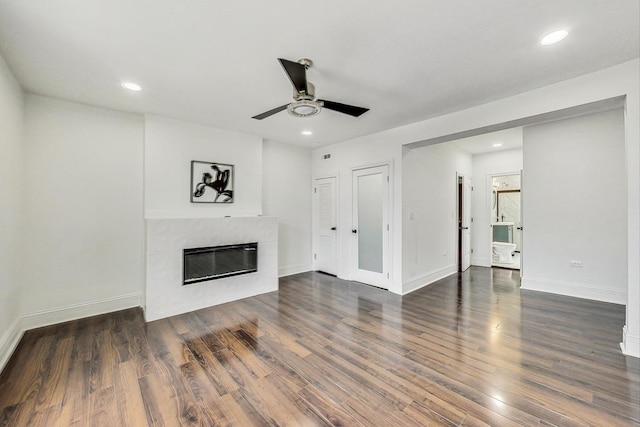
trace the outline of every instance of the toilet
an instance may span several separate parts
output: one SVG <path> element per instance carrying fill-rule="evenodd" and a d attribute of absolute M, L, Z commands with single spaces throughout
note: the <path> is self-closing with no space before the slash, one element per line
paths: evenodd
<path fill-rule="evenodd" d="M 513 253 L 516 249 L 516 245 L 513 241 L 513 232 L 514 222 L 497 222 L 492 224 L 493 233 L 492 250 L 492 264 L 513 264 Z"/>
<path fill-rule="evenodd" d="M 513 264 L 513 253 L 516 248 L 516 244 L 512 243 L 501 242 L 497 242 L 493 241 L 492 244 L 492 262 L 502 264 Z"/>

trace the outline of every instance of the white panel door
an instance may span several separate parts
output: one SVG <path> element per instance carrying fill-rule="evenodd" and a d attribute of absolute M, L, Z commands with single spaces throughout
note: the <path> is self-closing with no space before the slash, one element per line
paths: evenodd
<path fill-rule="evenodd" d="M 314 187 L 314 253 L 314 270 L 321 271 L 333 275 L 337 274 L 337 253 L 336 198 L 336 177 L 316 179 Z"/>
<path fill-rule="evenodd" d="M 388 165 L 355 170 L 353 170 L 353 204 L 352 235 L 353 239 L 352 250 L 354 255 L 352 259 L 352 279 L 358 281 L 386 289 L 389 288 L 389 183 Z"/>
<path fill-rule="evenodd" d="M 461 226 L 461 262 L 460 271 L 465 271 L 470 267 L 471 263 L 471 196 L 472 189 L 471 178 L 466 176 L 461 177 L 462 185 L 461 187 L 462 191 L 462 211 L 460 228 Z"/>

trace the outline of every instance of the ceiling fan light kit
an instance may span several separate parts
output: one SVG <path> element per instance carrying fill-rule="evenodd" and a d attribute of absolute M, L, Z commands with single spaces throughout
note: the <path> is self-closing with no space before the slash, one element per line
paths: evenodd
<path fill-rule="evenodd" d="M 289 79 L 294 89 L 293 96 L 294 102 L 273 109 L 252 117 L 255 119 L 261 120 L 286 109 L 291 116 L 303 118 L 314 116 L 320 113 L 322 107 L 355 117 L 358 117 L 368 111 L 368 108 L 358 107 L 337 102 L 324 100 L 315 100 L 315 89 L 313 84 L 307 81 L 306 72 L 313 64 L 311 60 L 304 58 L 295 62 L 280 58 L 278 59 Z"/>
<path fill-rule="evenodd" d="M 304 100 L 300 100 L 288 104 L 287 109 L 288 113 L 293 116 L 298 117 L 310 117 L 319 114 L 323 106 L 323 102 L 315 101 Z"/>

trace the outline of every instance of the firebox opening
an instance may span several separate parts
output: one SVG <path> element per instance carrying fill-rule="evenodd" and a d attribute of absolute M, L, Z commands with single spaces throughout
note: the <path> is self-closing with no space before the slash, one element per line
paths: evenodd
<path fill-rule="evenodd" d="M 183 285 L 187 285 L 205 281 L 218 279 L 232 276 L 257 272 L 257 264 L 258 242 L 250 243 L 227 245 L 210 247 L 183 249 Z"/>

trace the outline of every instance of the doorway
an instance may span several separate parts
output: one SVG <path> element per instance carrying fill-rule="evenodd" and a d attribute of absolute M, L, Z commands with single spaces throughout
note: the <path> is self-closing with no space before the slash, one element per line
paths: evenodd
<path fill-rule="evenodd" d="M 517 270 L 521 270 L 522 262 L 522 192 L 521 173 L 495 174 L 490 177 L 491 191 L 491 203 L 492 251 L 492 266 Z"/>
<path fill-rule="evenodd" d="M 353 194 L 352 243 L 352 279 L 358 281 L 385 289 L 389 288 L 389 183 L 389 165 L 371 167 L 353 170 L 352 175 Z"/>
<path fill-rule="evenodd" d="M 471 225 L 472 221 L 471 212 L 471 193 L 473 189 L 471 177 L 461 175 L 457 174 L 458 194 L 457 202 L 458 222 L 458 272 L 464 272 L 471 266 Z"/>
<path fill-rule="evenodd" d="M 337 212 L 336 189 L 336 177 L 319 178 L 314 181 L 313 198 L 313 237 L 314 247 L 313 262 L 314 270 L 337 276 Z"/>

